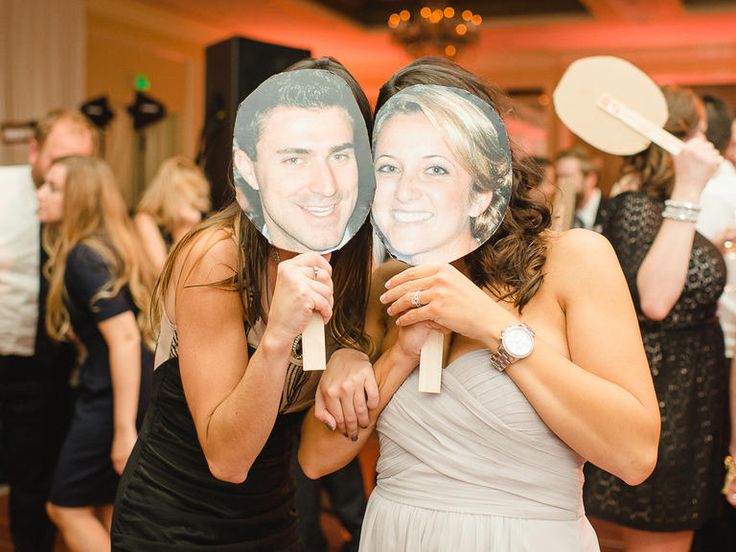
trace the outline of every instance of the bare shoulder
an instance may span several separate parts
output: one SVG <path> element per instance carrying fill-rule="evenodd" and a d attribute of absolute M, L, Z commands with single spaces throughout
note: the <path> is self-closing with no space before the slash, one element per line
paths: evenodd
<path fill-rule="evenodd" d="M 608 239 L 596 232 L 584 229 L 572 229 L 564 232 L 550 232 L 548 236 L 548 244 L 547 263 L 549 267 L 558 270 L 568 268 L 574 270 L 603 261 L 616 259 L 614 251 Z"/>
<path fill-rule="evenodd" d="M 147 232 L 154 231 L 158 232 L 158 226 L 154 218 L 150 214 L 143 212 L 139 212 L 135 214 L 133 220 L 139 231 Z"/>
<path fill-rule="evenodd" d="M 209 284 L 233 277 L 237 273 L 239 247 L 230 231 L 218 228 L 209 228 L 196 235 L 188 242 L 183 244 L 181 248 L 177 253 L 175 272 L 183 276 L 180 280 L 189 285 Z"/>
<path fill-rule="evenodd" d="M 589 291 L 623 283 L 624 279 L 615 251 L 608 240 L 602 235 L 592 231 L 583 229 L 574 229 L 564 232 L 556 232 L 549 235 L 547 261 L 545 265 L 546 280 L 556 288 L 557 293 L 563 296 L 585 293 Z"/>
<path fill-rule="evenodd" d="M 155 224 L 155 220 L 150 214 L 146 212 L 139 211 L 135 213 L 133 218 L 136 223 L 149 224 Z"/>

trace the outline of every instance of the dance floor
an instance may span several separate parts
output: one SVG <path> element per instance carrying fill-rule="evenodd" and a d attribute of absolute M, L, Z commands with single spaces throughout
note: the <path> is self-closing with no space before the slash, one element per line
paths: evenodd
<path fill-rule="evenodd" d="M 329 547 L 329 552 L 339 552 L 348 537 L 347 533 L 342 527 L 337 519 L 328 512 L 324 512 L 322 516 L 321 522 Z M 378 453 L 378 444 L 376 439 L 371 439 L 360 455 L 360 459 L 366 490 L 369 494 L 374 485 L 375 475 L 375 466 Z M 14 552 L 10 539 L 8 523 L 8 499 L 7 488 L 3 488 L 0 492 L 0 552 Z M 595 526 L 601 542 L 601 552 L 618 552 L 623 549 L 614 529 L 604 522 L 596 522 Z M 67 552 L 66 548 L 60 541 L 56 547 L 55 552 Z"/>

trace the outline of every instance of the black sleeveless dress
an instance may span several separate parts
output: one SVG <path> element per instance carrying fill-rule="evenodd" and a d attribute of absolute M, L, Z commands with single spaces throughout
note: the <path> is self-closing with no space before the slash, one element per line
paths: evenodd
<path fill-rule="evenodd" d="M 293 356 L 289 365 L 280 411 L 268 440 L 249 471 L 246 481 L 240 484 L 224 482 L 211 475 L 186 401 L 180 376 L 175 329 L 167 349 L 169 358 L 155 369 L 151 401 L 138 441 L 124 472 L 117 495 L 111 532 L 112 551 L 206 551 L 301 551 L 294 502 L 294 487 L 290 464 L 296 435 L 306 409 L 313 398 L 319 374 L 302 371 L 300 359 Z M 251 333 L 249 337 L 249 354 L 253 356 L 255 349 Z"/>
<path fill-rule="evenodd" d="M 634 528 L 651 531 L 683 531 L 697 528 L 718 513 L 722 500 L 719 493 L 724 474 L 722 462 L 727 437 L 728 409 L 728 366 L 724 352 L 723 335 L 716 316 L 717 302 L 725 285 L 726 271 L 722 256 L 712 243 L 700 234 L 695 235 L 686 281 L 682 294 L 667 317 L 660 321 L 649 320 L 641 311 L 636 280 L 638 271 L 662 224 L 663 203 L 638 192 L 628 192 L 615 197 L 608 206 L 603 232 L 615 249 L 632 294 L 659 404 L 662 422 L 657 464 L 652 475 L 641 485 L 632 487 L 612 475 L 589 464 L 585 468 L 584 500 L 587 514 Z"/>

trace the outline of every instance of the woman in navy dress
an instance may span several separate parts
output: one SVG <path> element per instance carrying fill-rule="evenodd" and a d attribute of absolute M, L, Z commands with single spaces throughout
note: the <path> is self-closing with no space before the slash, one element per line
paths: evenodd
<path fill-rule="evenodd" d="M 79 346 L 82 359 L 79 375 L 78 394 L 72 422 L 58 461 L 47 507 L 50 517 L 59 528 L 70 550 L 109 550 L 109 525 L 118 481 L 135 442 L 150 386 L 152 355 L 145 343 L 151 336 L 146 314 L 154 279 L 152 264 L 142 252 L 124 202 L 108 166 L 101 159 L 70 157 L 53 164 L 38 192 L 40 220 L 44 223 L 44 246 L 50 254 L 45 268 L 50 284 L 45 321 L 50 335 L 59 340 L 71 339 Z"/>

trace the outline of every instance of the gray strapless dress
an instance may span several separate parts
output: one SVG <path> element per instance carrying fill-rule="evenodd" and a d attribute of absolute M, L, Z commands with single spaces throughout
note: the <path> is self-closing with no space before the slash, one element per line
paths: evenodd
<path fill-rule="evenodd" d="M 584 460 L 553 434 L 509 377 L 490 368 L 488 350 L 477 350 L 461 356 L 444 369 L 441 394 L 418 393 L 418 371 L 406 380 L 382 413 L 377 426 L 380 442 L 377 485 L 370 497 L 361 535 L 360 550 L 364 552 L 496 551 L 599 552 L 596 534 L 585 516 L 582 498 Z"/>

